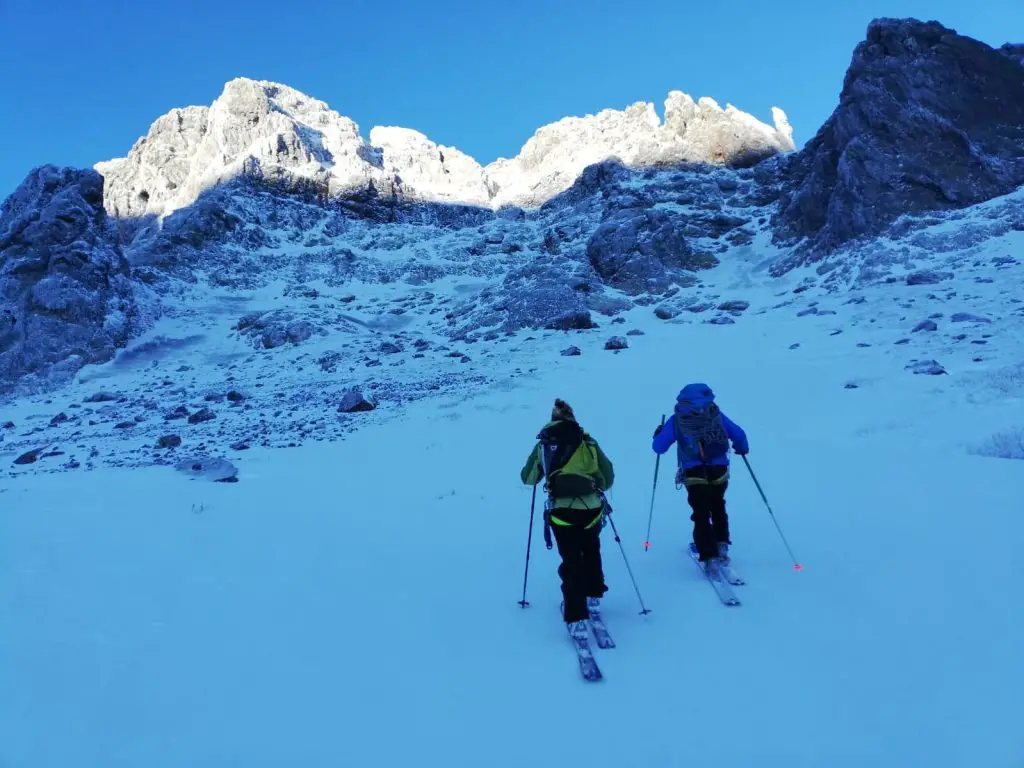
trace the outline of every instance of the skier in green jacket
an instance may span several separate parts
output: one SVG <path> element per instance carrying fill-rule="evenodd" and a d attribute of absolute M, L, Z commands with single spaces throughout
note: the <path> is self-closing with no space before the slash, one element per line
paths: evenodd
<path fill-rule="evenodd" d="M 535 486 L 543 479 L 548 497 L 544 521 L 553 532 L 562 561 L 558 569 L 564 601 L 563 616 L 570 633 L 586 635 L 586 620 L 608 588 L 604 580 L 599 538 L 606 509 L 604 494 L 614 483 L 614 467 L 596 441 L 580 427 L 570 406 L 563 400 L 556 398 L 550 421 L 539 433 L 538 441 L 521 472 L 522 483 Z"/>

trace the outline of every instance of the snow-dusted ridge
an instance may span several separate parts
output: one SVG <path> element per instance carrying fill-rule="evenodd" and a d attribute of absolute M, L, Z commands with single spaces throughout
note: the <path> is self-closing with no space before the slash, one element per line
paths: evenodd
<path fill-rule="evenodd" d="M 982 372 L 1006 364 L 1021 324 L 1023 154 L 1006 128 L 1008 112 L 976 109 L 991 103 L 1024 104 L 1020 66 L 1006 55 L 933 24 L 884 19 L 871 25 L 836 111 L 814 141 L 798 153 L 772 155 L 775 140 L 792 141 L 782 113 L 774 130 L 733 109 L 672 93 L 661 121 L 650 104 L 559 121 L 538 131 L 517 158 L 485 166 L 408 128 L 376 127 L 365 141 L 355 124 L 317 101 L 284 86 L 236 79 L 212 106 L 175 110 L 159 119 L 127 157 L 87 170 L 41 168 L 0 209 L 0 403 L 25 395 L 18 409 L 0 413 L 10 459 L 42 450 L 31 470 L 168 462 L 166 438 L 181 439 L 180 450 L 221 454 L 237 445 L 286 446 L 343 436 L 367 420 L 335 411 L 354 386 L 375 397 L 385 414 L 452 389 L 498 385 L 554 358 L 601 353 L 614 336 L 644 331 L 647 322 L 723 329 L 762 320 L 759 315 L 794 312 L 802 325 L 824 321 L 829 338 L 843 342 L 855 322 L 835 301 L 862 290 L 875 324 L 892 301 L 903 310 L 874 341 L 899 357 L 893 372 Z M 897 104 L 895 116 L 871 143 L 851 141 L 844 127 L 877 118 L 879 104 Z M 908 96 L 907 71 L 927 60 L 931 91 Z M 969 142 L 944 143 L 966 113 Z M 536 364 L 533 349 L 546 338 L 559 347 Z M 850 176 L 830 172 L 851 163 L 863 172 Z M 942 166 L 933 163 L 934 147 L 948 147 Z M 971 318 L 981 318 L 977 337 L 966 334 Z M 1012 118 L 1024 142 L 1024 111 Z M 1004 177 L 980 172 L 979 165 L 1008 171 Z M 114 400 L 94 400 L 100 389 L 111 389 Z M 953 200 L 942 190 L 965 180 Z M 913 305 L 925 293 L 928 312 Z"/>
<path fill-rule="evenodd" d="M 156 120 L 125 157 L 95 164 L 105 179 L 105 203 L 109 213 L 118 217 L 162 216 L 193 203 L 204 190 L 240 174 L 311 187 L 330 197 L 366 187 L 425 201 L 460 203 L 496 208 L 506 205 L 537 206 L 570 187 L 586 167 L 615 157 L 631 168 L 687 162 L 742 166 L 794 147 L 791 128 L 783 110 L 773 107 L 774 128 L 729 105 L 724 110 L 710 97 L 696 101 L 678 90 L 668 94 L 663 122 L 651 103 L 638 102 L 622 110 L 607 109 L 585 117 L 568 117 L 539 129 L 514 159 L 500 159 L 485 166 L 455 148 L 438 145 L 417 131 L 395 127 L 373 127 L 366 141 L 356 124 L 323 103 L 283 84 L 240 78 L 230 81 L 211 106 L 175 109 Z"/>

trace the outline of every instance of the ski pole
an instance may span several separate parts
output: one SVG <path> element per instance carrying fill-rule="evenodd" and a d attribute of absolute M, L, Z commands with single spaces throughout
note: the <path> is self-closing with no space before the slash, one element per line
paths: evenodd
<path fill-rule="evenodd" d="M 529 604 L 526 599 L 527 583 L 531 549 L 533 524 L 535 511 L 536 493 L 537 486 L 534 484 L 532 494 L 531 503 L 530 518 L 524 575 L 523 590 L 523 595 L 519 603 L 522 608 L 526 608 Z"/>
<path fill-rule="evenodd" d="M 656 463 L 655 468 L 651 502 L 650 507 L 647 534 L 644 543 L 644 548 L 645 552 L 649 550 L 651 530 L 656 493 L 657 483 L 660 465 L 660 453 L 656 457 Z M 663 429 L 667 417 L 663 414 L 661 421 L 661 426 Z"/>
<path fill-rule="evenodd" d="M 634 577 L 626 556 L 622 542 L 616 529 L 614 521 L 609 514 L 606 518 L 611 525 L 616 543 L 618 544 L 626 565 L 627 570 L 639 600 L 642 609 L 640 613 L 643 615 L 652 612 L 645 607 Z"/>
<path fill-rule="evenodd" d="M 800 571 L 804 568 L 797 560 L 787 541 L 764 492 L 745 454 L 741 456 L 773 521 L 794 564 L 793 565 L 794 570 Z"/>

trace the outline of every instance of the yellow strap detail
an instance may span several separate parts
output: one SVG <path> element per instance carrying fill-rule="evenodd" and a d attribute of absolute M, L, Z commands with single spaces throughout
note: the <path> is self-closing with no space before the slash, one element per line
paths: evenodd
<path fill-rule="evenodd" d="M 565 527 L 573 526 L 572 524 L 561 519 L 552 514 L 553 515 L 549 515 L 549 521 L 553 524 Z M 584 528 L 589 529 L 595 526 L 601 519 L 603 515 L 603 511 L 598 513 L 597 517 L 587 524 Z"/>

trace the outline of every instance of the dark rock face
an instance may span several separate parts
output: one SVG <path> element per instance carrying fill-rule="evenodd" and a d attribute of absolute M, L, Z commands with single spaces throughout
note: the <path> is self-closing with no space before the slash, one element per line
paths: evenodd
<path fill-rule="evenodd" d="M 648 291 L 665 290 L 681 272 L 712 268 L 719 262 L 713 255 L 697 252 L 689 246 L 684 235 L 688 223 L 682 215 L 665 210 L 647 208 L 641 205 L 636 207 L 612 209 L 587 243 L 587 255 L 591 265 L 604 282 L 633 295 Z"/>
<path fill-rule="evenodd" d="M 792 158 L 784 172 L 784 186 L 774 224 L 779 242 L 809 237 L 816 251 L 823 254 L 854 238 L 879 233 L 900 214 L 965 207 L 1006 193 L 1024 183 L 1024 71 L 1013 49 L 1000 51 L 932 22 L 880 19 L 870 24 L 866 40 L 857 47 L 847 73 L 837 109 L 807 146 Z"/>
<path fill-rule="evenodd" d="M 83 364 L 108 361 L 129 340 L 136 313 L 129 267 L 103 206 L 103 179 L 96 171 L 43 166 L 32 171 L 19 188 L 0 207 L 0 393 L 12 391 L 16 381 L 27 374 L 38 374 L 40 384 L 59 383 L 71 377 Z"/>
<path fill-rule="evenodd" d="M 1018 44 L 1006 43 L 998 50 L 1003 54 L 1018 62 L 1019 64 L 1024 65 L 1024 44 Z"/>

